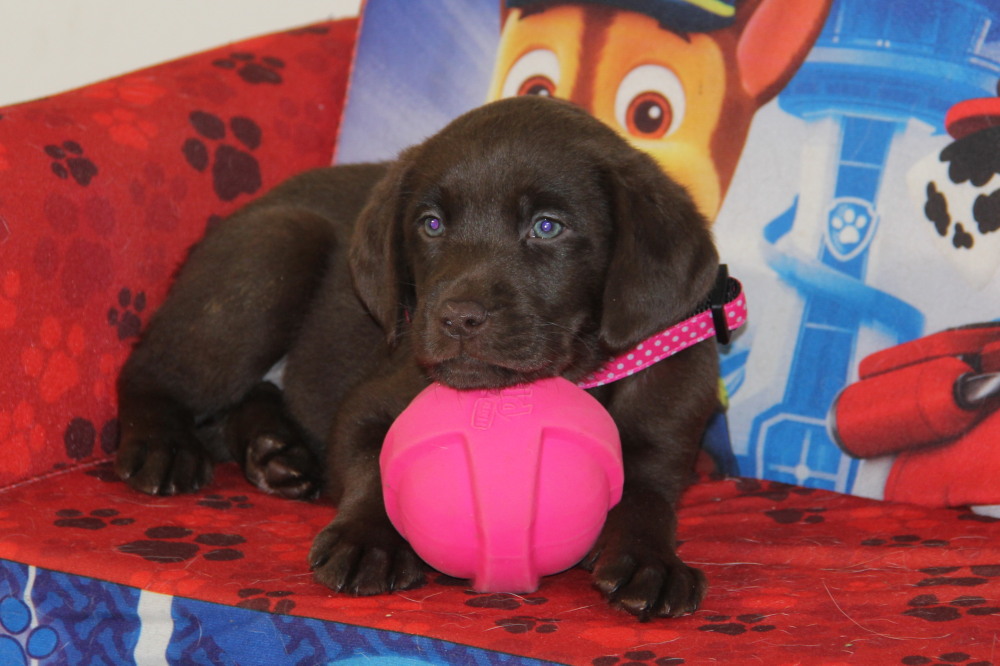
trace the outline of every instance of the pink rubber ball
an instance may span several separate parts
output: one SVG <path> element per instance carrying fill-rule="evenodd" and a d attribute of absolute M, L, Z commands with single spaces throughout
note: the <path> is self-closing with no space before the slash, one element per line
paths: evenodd
<path fill-rule="evenodd" d="M 430 566 L 453 577 L 470 579 L 477 592 L 531 592 L 538 588 L 541 577 L 562 571 L 578 563 L 595 544 L 608 512 L 621 499 L 623 480 L 621 447 L 617 427 L 607 410 L 584 390 L 560 377 L 497 391 L 460 391 L 435 383 L 419 394 L 389 429 L 381 454 L 383 491 L 387 512 L 395 527 Z"/>

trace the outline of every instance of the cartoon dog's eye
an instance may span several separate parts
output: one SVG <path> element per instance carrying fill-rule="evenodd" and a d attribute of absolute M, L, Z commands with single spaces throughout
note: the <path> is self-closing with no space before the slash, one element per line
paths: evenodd
<path fill-rule="evenodd" d="M 615 117 L 620 126 L 632 136 L 647 139 L 657 139 L 668 135 L 678 128 L 683 119 L 686 101 L 682 84 L 675 74 L 667 68 L 657 65 L 642 65 L 629 72 L 623 79 L 616 93 L 615 102 Z"/>
<path fill-rule="evenodd" d="M 537 75 L 531 77 L 522 84 L 518 90 L 517 96 L 534 95 L 550 97 L 554 95 L 555 91 L 555 84 L 549 79 L 542 75 Z"/>
<path fill-rule="evenodd" d="M 547 217 L 542 217 L 535 221 L 530 232 L 530 237 L 548 240 L 556 237 L 562 233 L 564 226 L 559 222 Z"/>
<path fill-rule="evenodd" d="M 510 69 L 504 82 L 501 92 L 502 98 L 525 95 L 531 95 L 554 96 L 560 77 L 560 68 L 558 58 L 553 51 L 546 49 L 536 49 L 526 53 L 517 60 Z"/>
<path fill-rule="evenodd" d="M 440 218 L 433 216 L 427 216 L 421 219 L 421 226 L 424 233 L 430 237 L 439 237 L 445 232 L 445 226 L 443 222 Z"/>

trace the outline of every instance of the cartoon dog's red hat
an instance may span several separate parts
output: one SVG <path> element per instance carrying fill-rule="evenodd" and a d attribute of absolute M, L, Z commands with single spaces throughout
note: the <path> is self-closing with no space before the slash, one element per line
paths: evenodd
<path fill-rule="evenodd" d="M 703 33 L 728 27 L 734 22 L 736 0 L 582 0 L 582 4 L 593 4 L 650 15 L 671 31 L 679 33 Z M 537 10 L 569 2 L 556 0 L 506 0 L 505 9 Z"/>
<path fill-rule="evenodd" d="M 965 100 L 956 104 L 950 108 L 945 117 L 945 126 L 950 135 L 956 139 L 960 139 L 979 131 L 993 127 L 1000 127 L 1000 97 L 990 97 Z"/>

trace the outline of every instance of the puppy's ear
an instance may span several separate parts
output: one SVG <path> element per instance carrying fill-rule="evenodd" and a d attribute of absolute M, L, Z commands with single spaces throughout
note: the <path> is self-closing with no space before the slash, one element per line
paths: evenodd
<path fill-rule="evenodd" d="M 604 293 L 600 337 L 606 348 L 615 352 L 627 349 L 657 332 L 685 318 L 705 299 L 714 284 L 718 267 L 718 256 L 706 220 L 683 187 L 664 175 L 658 164 L 644 154 L 635 153 L 610 173 L 615 221 L 612 252 Z"/>
<path fill-rule="evenodd" d="M 349 254 L 349 262 L 356 292 L 363 303 L 385 332 L 390 346 L 395 343 L 405 323 L 406 305 L 405 285 L 409 282 L 403 247 L 402 216 L 404 212 L 403 185 L 410 163 L 406 151 L 390 167 L 380 181 L 375 184 L 354 228 Z"/>

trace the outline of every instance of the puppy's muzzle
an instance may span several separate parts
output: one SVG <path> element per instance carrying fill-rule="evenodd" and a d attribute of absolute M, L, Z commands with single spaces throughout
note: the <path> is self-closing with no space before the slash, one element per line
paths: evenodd
<path fill-rule="evenodd" d="M 470 338 L 482 332 L 487 326 L 489 321 L 488 312 L 481 303 L 474 301 L 447 300 L 442 305 L 439 315 L 439 319 L 442 330 L 447 336 L 458 339 Z"/>

